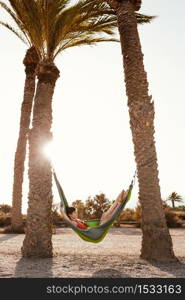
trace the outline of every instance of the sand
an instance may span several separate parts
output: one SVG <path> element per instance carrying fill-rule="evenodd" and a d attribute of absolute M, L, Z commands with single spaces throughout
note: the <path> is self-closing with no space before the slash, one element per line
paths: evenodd
<path fill-rule="evenodd" d="M 130 277 L 139 278 L 153 278 L 157 277 L 164 278 L 185 278 L 185 229 L 171 229 L 170 233 L 172 237 L 175 255 L 179 258 L 180 263 L 161 264 L 162 263 L 150 263 L 139 258 L 141 245 L 141 230 L 138 228 L 112 228 L 104 240 L 98 244 L 93 244 L 82 241 L 70 228 L 57 229 L 57 234 L 53 235 L 53 241 L 54 257 L 49 259 L 30 259 L 22 258 L 20 249 L 24 238 L 23 234 L 18 235 L 14 234 L 0 234 L 0 278 L 18 277 L 25 278 L 45 278 L 49 277 L 72 278 L 91 278 L 89 277 L 126 278 Z"/>

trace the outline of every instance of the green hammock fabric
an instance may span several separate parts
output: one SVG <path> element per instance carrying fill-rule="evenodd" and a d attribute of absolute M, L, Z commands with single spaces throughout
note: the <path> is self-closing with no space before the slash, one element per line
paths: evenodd
<path fill-rule="evenodd" d="M 69 221 L 65 219 L 64 222 L 78 234 L 80 238 L 86 241 L 94 243 L 98 243 L 103 240 L 107 233 L 109 229 L 112 225 L 114 221 L 121 213 L 126 204 L 129 200 L 130 199 L 134 181 L 136 174 L 136 172 L 128 190 L 128 194 L 124 201 L 119 206 L 115 211 L 111 218 L 104 223 L 96 227 L 84 229 L 79 228 Z M 66 198 L 62 188 L 58 180 L 55 172 L 53 172 L 53 174 L 55 181 L 59 194 L 61 201 L 61 207 L 63 207 L 65 214 L 66 212 L 66 207 L 68 207 L 69 206 Z"/>

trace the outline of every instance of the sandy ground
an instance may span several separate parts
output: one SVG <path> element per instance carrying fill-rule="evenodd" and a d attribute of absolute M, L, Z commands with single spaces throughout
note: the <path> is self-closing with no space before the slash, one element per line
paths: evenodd
<path fill-rule="evenodd" d="M 159 278 L 180 277 L 185 278 L 185 229 L 171 229 L 170 232 L 173 240 L 174 250 L 176 255 L 179 259 L 180 263 L 163 264 L 147 262 L 139 258 L 141 245 L 141 230 L 138 228 L 112 228 L 104 240 L 98 244 L 93 244 L 82 241 L 71 229 L 67 228 L 57 229 L 57 234 L 53 235 L 53 245 L 55 256 L 50 259 L 28 259 L 22 258 L 20 250 L 25 235 L 7 234 L 0 234 L 0 277 L 24 277 L 35 278 L 39 277 L 43 278 L 48 277 L 78 278 L 101 277 L 114 278 L 112 277 L 126 278 L 131 277 L 140 278 L 148 278 L 161 277 Z"/>

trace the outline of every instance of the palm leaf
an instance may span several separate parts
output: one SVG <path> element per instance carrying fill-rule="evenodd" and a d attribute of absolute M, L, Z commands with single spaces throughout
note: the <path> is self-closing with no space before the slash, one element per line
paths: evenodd
<path fill-rule="evenodd" d="M 74 46 L 87 45 L 93 45 L 99 42 L 111 41 L 112 42 L 118 42 L 118 39 L 114 36 L 117 32 L 117 18 L 114 10 L 110 8 L 106 2 L 101 2 L 98 0 L 80 0 L 74 4 L 71 0 L 9 0 L 11 7 L 10 9 L 3 1 L 0 1 L 0 5 L 4 8 L 14 21 L 18 29 L 11 25 L 1 22 L 1 24 L 10 30 L 23 41 L 27 40 L 29 44 L 34 46 L 42 60 L 46 58 L 52 60 L 62 51 Z M 135 15 L 139 24 L 147 23 L 154 19 L 154 17 L 136 13 Z"/>
<path fill-rule="evenodd" d="M 12 27 L 8 24 L 1 21 L 0 20 L 0 25 L 4 26 L 5 27 L 12 32 L 24 43 L 28 46 L 30 46 L 27 41 L 27 40 L 24 39 L 23 35 L 19 32 L 17 31 Z"/>
<path fill-rule="evenodd" d="M 25 29 L 24 31 L 24 26 L 20 20 L 17 16 L 16 13 L 13 12 L 4 2 L 0 1 L 0 5 L 11 17 L 14 21 L 18 27 L 18 28 L 24 35 L 26 39 L 30 46 L 30 41 L 28 36 L 27 35 Z M 7 26 L 4 26 L 8 28 L 8 27 L 12 29 L 10 30 L 17 35 L 17 33 L 18 31 L 10 25 L 8 23 Z M 4 22 L 1 23 L 5 24 Z M 18 36 L 19 38 L 19 35 Z"/>
<path fill-rule="evenodd" d="M 60 48 L 58 50 L 55 55 L 55 57 L 62 51 L 63 51 L 69 48 L 77 46 L 88 45 L 90 46 L 95 45 L 100 42 L 121 42 L 118 39 L 114 38 L 91 38 L 89 37 L 85 38 L 86 37 L 79 39 L 73 39 L 64 45 Z"/>
<path fill-rule="evenodd" d="M 135 14 L 135 15 L 137 19 L 138 24 L 142 24 L 151 23 L 151 21 L 152 21 L 158 16 L 152 16 L 136 13 Z"/>
<path fill-rule="evenodd" d="M 43 42 L 42 30 L 41 25 L 39 12 L 38 7 L 36 4 L 37 2 L 34 0 L 28 0 L 30 1 L 22 0 L 9 0 L 10 3 L 18 20 L 21 22 L 25 35 L 29 37 L 30 43 L 36 48 L 38 53 L 41 52 L 42 57 L 44 55 Z"/>
<path fill-rule="evenodd" d="M 71 33 L 76 32 L 81 33 L 84 29 L 86 32 L 86 34 L 91 33 L 96 24 L 97 30 L 102 33 L 105 32 L 108 34 L 113 34 L 112 29 L 117 27 L 117 20 L 113 12 L 106 3 L 102 3 L 98 1 L 92 0 L 80 1 L 74 5 L 66 8 L 60 14 L 55 20 L 51 29 L 50 34 L 50 43 L 48 44 L 50 48 L 50 55 L 54 54 L 56 47 L 57 49 L 62 40 L 66 39 L 68 36 L 71 40 Z M 103 26 L 98 28 L 98 24 Z"/>

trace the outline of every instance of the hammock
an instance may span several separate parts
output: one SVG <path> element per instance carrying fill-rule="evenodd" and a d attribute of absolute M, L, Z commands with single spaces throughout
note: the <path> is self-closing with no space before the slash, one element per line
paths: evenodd
<path fill-rule="evenodd" d="M 77 233 L 79 237 L 85 241 L 95 243 L 97 243 L 103 240 L 107 233 L 109 229 L 112 225 L 116 218 L 120 215 L 126 204 L 129 201 L 133 187 L 136 174 L 136 171 L 129 187 L 127 196 L 119 206 L 120 207 L 116 208 L 112 216 L 106 222 L 102 224 L 92 228 L 82 229 L 77 227 L 71 222 L 66 219 L 64 219 L 65 223 Z M 58 180 L 55 172 L 53 170 L 53 174 L 55 181 L 59 194 L 61 200 L 61 204 L 60 204 L 64 211 L 65 214 L 66 212 L 66 207 L 68 207 L 69 206 L 66 198 L 62 188 Z"/>

